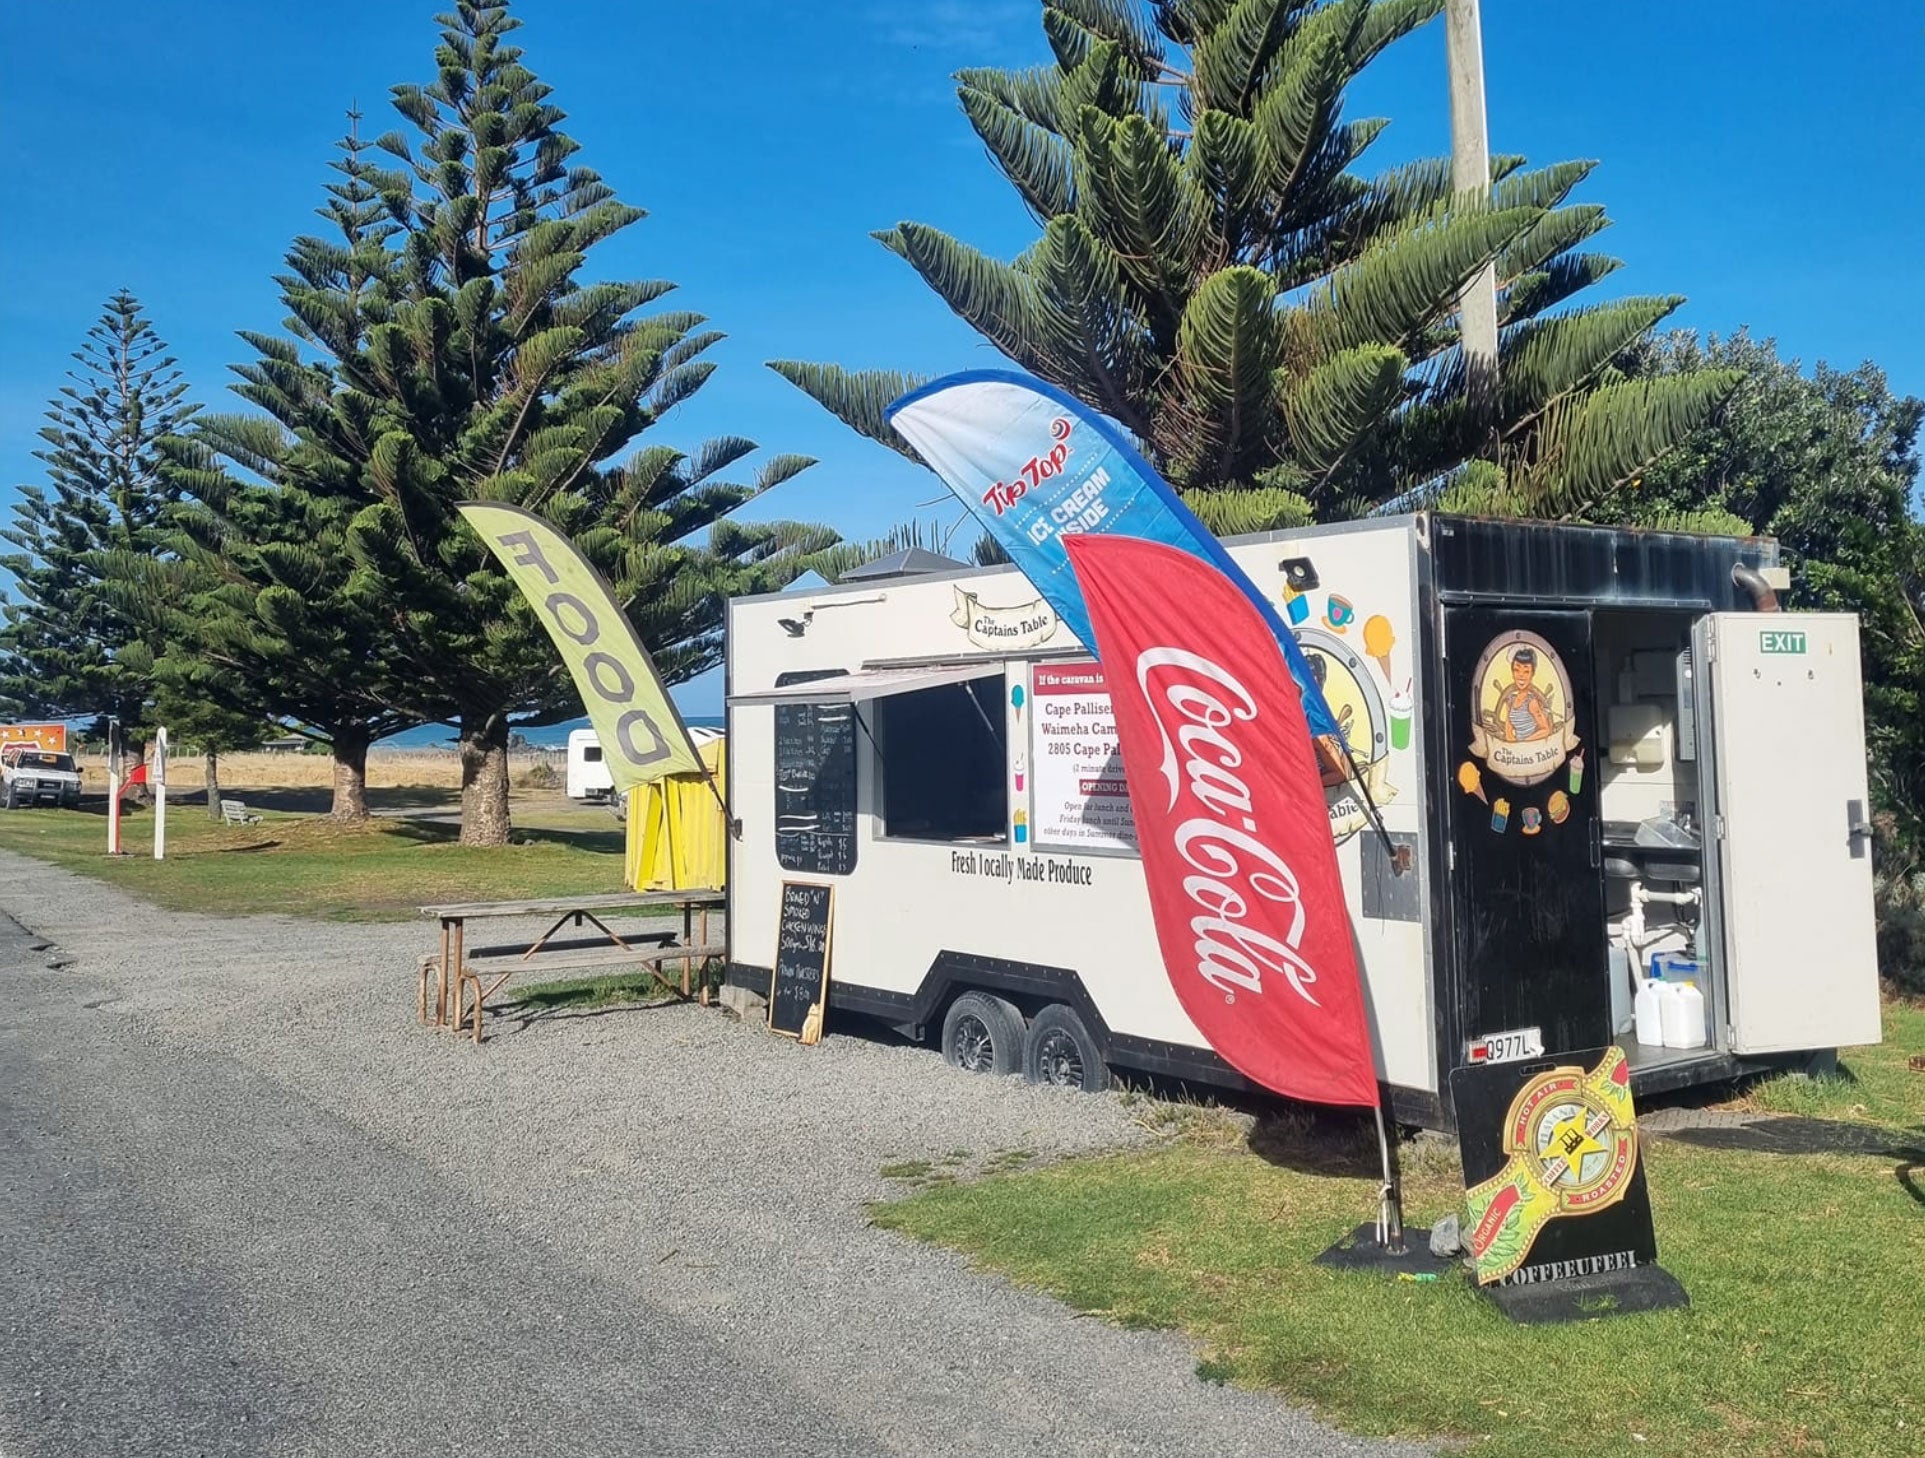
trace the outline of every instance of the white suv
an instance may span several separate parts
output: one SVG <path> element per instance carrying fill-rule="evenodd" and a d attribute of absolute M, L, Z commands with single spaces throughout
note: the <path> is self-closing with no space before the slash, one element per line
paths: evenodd
<path fill-rule="evenodd" d="M 30 748 L 9 749 L 0 762 L 0 781 L 4 781 L 4 806 L 10 810 L 26 805 L 46 804 L 76 809 L 80 800 L 81 776 L 70 754 Z"/>

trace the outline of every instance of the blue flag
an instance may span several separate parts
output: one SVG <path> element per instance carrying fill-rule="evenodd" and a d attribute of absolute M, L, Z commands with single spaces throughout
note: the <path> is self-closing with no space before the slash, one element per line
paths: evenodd
<path fill-rule="evenodd" d="M 1010 371 L 982 370 L 949 375 L 913 391 L 887 406 L 886 417 L 962 501 L 1084 645 L 1095 651 L 1088 613 L 1062 538 L 1082 531 L 1144 538 L 1190 553 L 1218 568 L 1250 599 L 1275 635 L 1299 690 L 1310 733 L 1346 741 L 1294 636 L 1269 600 L 1152 467 L 1106 419 L 1046 383 Z"/>

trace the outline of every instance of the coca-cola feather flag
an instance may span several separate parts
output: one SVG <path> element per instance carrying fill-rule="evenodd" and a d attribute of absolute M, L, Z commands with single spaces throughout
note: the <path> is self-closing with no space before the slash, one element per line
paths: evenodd
<path fill-rule="evenodd" d="M 1321 782 L 1298 690 L 1270 627 L 1239 588 L 1208 562 L 1155 542 L 1113 535 L 1073 534 L 1063 540 L 1084 597 L 1112 702 L 1160 950 L 1178 1000 L 1213 1049 L 1250 1080 L 1286 1096 L 1327 1103 L 1375 1106 L 1378 1094 L 1359 970 Z"/>

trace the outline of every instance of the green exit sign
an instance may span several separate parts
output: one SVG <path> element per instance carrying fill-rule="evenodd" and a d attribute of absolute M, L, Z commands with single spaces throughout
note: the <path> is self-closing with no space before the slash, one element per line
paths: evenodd
<path fill-rule="evenodd" d="M 1760 634 L 1761 651 L 1766 654 L 1802 655 L 1807 651 L 1806 634 L 1798 631 L 1766 630 Z"/>

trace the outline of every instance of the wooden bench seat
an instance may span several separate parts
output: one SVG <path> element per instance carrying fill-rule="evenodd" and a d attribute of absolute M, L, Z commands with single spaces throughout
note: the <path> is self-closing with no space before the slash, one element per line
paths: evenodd
<path fill-rule="evenodd" d="M 552 940 L 544 943 L 539 952 L 531 954 L 527 943 L 507 943 L 464 948 L 464 957 L 471 962 L 495 960 L 506 958 L 526 958 L 551 964 L 550 954 L 563 954 L 581 951 L 605 951 L 618 956 L 624 954 L 622 947 L 614 945 L 605 937 Z M 676 934 L 672 928 L 656 931 L 622 932 L 622 939 L 632 947 L 663 947 L 675 944 Z"/>
<path fill-rule="evenodd" d="M 474 983 L 473 1032 L 479 1043 L 481 1014 L 488 997 L 512 977 L 534 973 L 653 968 L 680 961 L 682 994 L 687 997 L 695 964 L 726 955 L 725 945 L 709 945 L 708 917 L 725 904 L 724 893 L 711 887 L 686 890 L 612 893 L 498 902 L 463 902 L 421 907 L 421 913 L 441 921 L 440 951 L 421 957 L 418 1015 L 422 1023 L 458 1031 L 465 1016 L 465 986 Z M 471 948 L 466 945 L 466 926 L 469 921 L 536 916 L 555 918 L 539 937 Z M 571 920 L 578 929 L 589 922 L 603 937 L 551 940 Z M 617 932 L 603 918 L 626 922 L 632 919 L 659 923 Z M 680 933 L 660 926 L 659 919 L 679 913 Z M 432 1005 L 428 989 L 431 977 L 436 985 Z"/>

